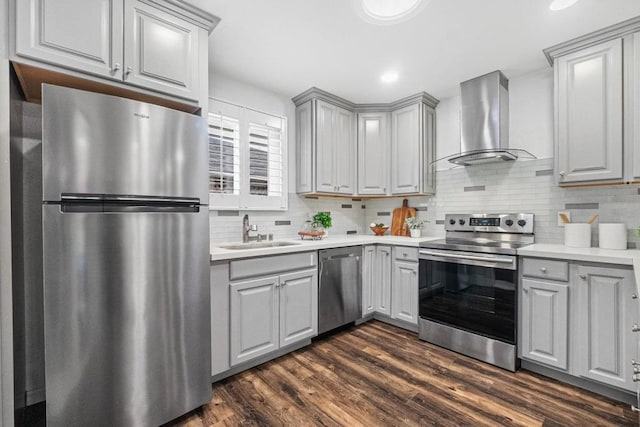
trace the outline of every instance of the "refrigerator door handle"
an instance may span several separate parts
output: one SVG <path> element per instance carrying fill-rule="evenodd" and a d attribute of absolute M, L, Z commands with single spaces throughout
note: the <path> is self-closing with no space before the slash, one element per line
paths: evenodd
<path fill-rule="evenodd" d="M 135 195 L 101 194 L 66 193 L 62 193 L 60 199 L 62 203 L 69 202 L 83 202 L 87 201 L 94 202 L 98 201 L 106 203 L 118 203 L 141 204 L 181 204 L 196 205 L 200 204 L 200 199 L 193 197 L 171 197 Z"/>

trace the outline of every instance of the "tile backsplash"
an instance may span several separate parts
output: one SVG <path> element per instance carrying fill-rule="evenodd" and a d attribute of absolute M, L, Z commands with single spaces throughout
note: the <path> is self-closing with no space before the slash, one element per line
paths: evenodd
<path fill-rule="evenodd" d="M 428 221 L 422 234 L 444 236 L 444 213 L 503 212 L 519 212 L 534 213 L 536 217 L 535 230 L 537 243 L 563 243 L 563 229 L 557 225 L 557 211 L 570 211 L 572 222 L 584 222 L 597 213 L 601 222 L 623 222 L 627 225 L 629 246 L 634 247 L 639 241 L 636 231 L 640 225 L 640 189 L 636 186 L 612 186 L 564 189 L 556 186 L 554 182 L 552 159 L 497 163 L 437 171 L 437 195 L 430 197 L 409 197 L 409 206 L 418 208 L 417 215 Z M 297 237 L 297 232 L 303 229 L 305 221 L 316 211 L 331 211 L 334 224 L 329 234 L 343 235 L 350 231 L 360 233 L 371 233 L 367 225 L 372 222 L 391 223 L 391 211 L 402 204 L 402 198 L 391 198 L 366 200 L 333 198 L 310 199 L 294 194 L 289 194 L 289 210 L 285 212 L 247 211 L 210 211 L 211 239 L 213 243 L 236 241 L 241 239 L 242 216 L 248 212 L 251 224 L 257 224 L 260 233 L 273 233 L 276 239 Z M 598 239 L 597 226 L 593 226 L 592 244 L 597 247 Z"/>

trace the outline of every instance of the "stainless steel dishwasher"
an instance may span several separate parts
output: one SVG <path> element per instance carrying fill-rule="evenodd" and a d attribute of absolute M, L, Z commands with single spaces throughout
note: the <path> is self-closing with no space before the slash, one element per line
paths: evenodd
<path fill-rule="evenodd" d="M 362 248 L 358 246 L 323 250 L 319 251 L 320 264 L 319 279 L 318 333 L 320 334 L 354 321 L 362 317 L 361 300 L 361 264 Z"/>

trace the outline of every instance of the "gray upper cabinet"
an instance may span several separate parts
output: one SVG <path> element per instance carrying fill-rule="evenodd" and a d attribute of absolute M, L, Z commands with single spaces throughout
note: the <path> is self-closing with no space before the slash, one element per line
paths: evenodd
<path fill-rule="evenodd" d="M 560 184 L 587 181 L 598 181 L 619 180 L 623 179 L 623 141 L 622 137 L 623 111 L 622 96 L 623 78 L 622 69 L 623 59 L 621 38 L 560 57 L 556 61 L 556 88 L 557 94 L 556 127 L 558 177 Z"/>
<path fill-rule="evenodd" d="M 317 193 L 350 195 L 355 193 L 355 182 L 356 178 L 354 165 L 356 153 L 355 126 L 355 114 L 351 111 L 328 101 L 314 98 L 306 101 L 296 107 L 296 128 L 298 158 L 296 175 L 297 179 L 297 191 L 301 193 Z"/>
<path fill-rule="evenodd" d="M 392 194 L 408 194 L 420 192 L 420 175 L 422 159 L 421 156 L 421 131 L 420 127 L 421 117 L 421 109 L 419 104 L 414 104 L 391 112 L 392 127 L 391 146 L 391 190 Z"/>
<path fill-rule="evenodd" d="M 220 19 L 189 5 L 166 0 L 14 0 L 16 18 L 12 59 L 16 63 L 45 68 L 50 71 L 79 72 L 86 79 L 107 79 L 112 85 L 116 82 L 198 103 L 203 97 L 200 91 L 206 89 L 208 62 L 208 35 Z"/>
<path fill-rule="evenodd" d="M 124 29 L 124 78 L 127 83 L 197 101 L 199 97 L 199 57 L 200 51 L 199 42 L 201 29 L 195 25 L 176 16 L 152 6 L 148 2 L 140 0 L 125 0 Z"/>
<path fill-rule="evenodd" d="M 554 46 L 543 51 L 554 68 L 555 78 L 555 107 L 554 128 L 555 168 L 557 181 L 560 186 L 577 186 L 597 183 L 616 184 L 640 181 L 640 90 L 639 85 L 640 63 L 640 16 Z"/>
<path fill-rule="evenodd" d="M 312 88 L 293 98 L 296 107 L 297 179 L 297 192 L 307 194 L 335 194 L 361 196 L 373 196 L 415 194 L 433 194 L 435 190 L 435 177 L 433 165 L 435 149 L 435 108 L 439 101 L 424 92 L 389 104 L 375 104 L 357 105 L 316 88 Z"/>
<path fill-rule="evenodd" d="M 637 300 L 633 298 L 636 289 L 632 270 L 585 266 L 578 266 L 578 294 L 577 351 L 578 373 L 582 376 L 631 391 L 635 390 L 632 361 L 635 357 L 637 338 L 631 327 L 638 322 L 638 313 Z"/>
<path fill-rule="evenodd" d="M 389 141 L 389 118 L 390 116 L 388 112 L 358 113 L 358 194 L 363 195 L 386 195 L 389 189 L 390 146 Z"/>
<path fill-rule="evenodd" d="M 122 80 L 123 34 L 123 0 L 16 0 L 16 50 L 18 55 L 45 62 L 90 73 L 111 79 Z"/>
<path fill-rule="evenodd" d="M 522 357 L 564 370 L 568 369 L 568 335 L 569 317 L 568 296 L 569 288 L 567 283 L 549 282 L 524 278 L 522 282 L 521 298 L 522 302 L 522 334 L 521 345 Z"/>

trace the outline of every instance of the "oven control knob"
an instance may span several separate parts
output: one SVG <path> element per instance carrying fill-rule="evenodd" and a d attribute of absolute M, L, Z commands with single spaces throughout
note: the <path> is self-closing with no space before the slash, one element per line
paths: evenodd
<path fill-rule="evenodd" d="M 456 222 L 455 219 L 450 219 L 449 222 L 451 225 L 455 225 Z"/>
<path fill-rule="evenodd" d="M 507 219 L 505 222 L 506 225 L 510 227 L 513 225 L 513 220 L 511 219 Z"/>
<path fill-rule="evenodd" d="M 524 227 L 526 224 L 526 220 L 522 219 L 519 219 L 521 220 L 517 220 L 519 221 L 517 222 L 520 227 Z"/>
<path fill-rule="evenodd" d="M 460 225 L 464 225 L 465 224 L 465 220 L 463 219 L 459 219 L 459 223 Z"/>

